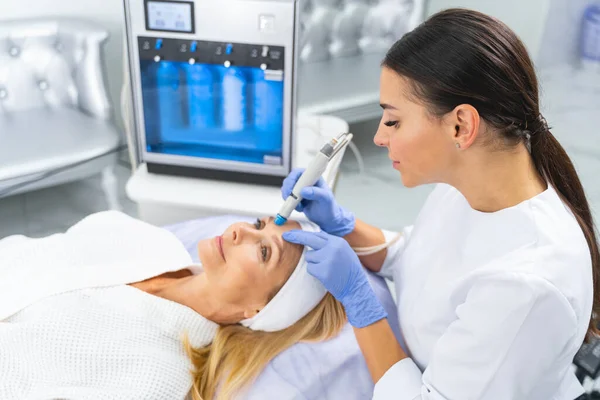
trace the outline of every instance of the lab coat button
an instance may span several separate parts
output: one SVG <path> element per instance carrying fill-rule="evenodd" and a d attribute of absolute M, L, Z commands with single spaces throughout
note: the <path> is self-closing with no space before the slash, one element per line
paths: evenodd
<path fill-rule="evenodd" d="M 18 47 L 14 46 L 10 48 L 9 53 L 12 57 L 17 57 L 20 53 L 20 49 Z"/>

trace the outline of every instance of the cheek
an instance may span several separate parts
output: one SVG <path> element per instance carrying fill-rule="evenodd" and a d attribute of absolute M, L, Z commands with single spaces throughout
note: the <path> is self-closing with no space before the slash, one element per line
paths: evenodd
<path fill-rule="evenodd" d="M 283 281 L 282 270 L 271 269 L 256 261 L 252 262 L 251 259 L 246 258 L 245 260 L 240 260 L 238 267 L 232 275 L 232 282 L 229 288 L 237 293 L 243 293 L 239 301 L 241 305 L 246 305 L 251 304 L 262 303 L 266 304 L 269 297 L 278 286 L 281 281 Z"/>
<path fill-rule="evenodd" d="M 223 284 L 229 289 L 238 291 L 246 294 L 255 287 L 261 283 L 261 273 L 263 266 L 259 263 L 255 249 L 251 246 L 238 246 L 235 250 L 230 252 L 223 272 Z"/>
<path fill-rule="evenodd" d="M 244 266 L 236 265 L 229 260 L 222 268 L 213 270 L 211 275 L 210 270 L 206 271 L 207 277 L 211 290 L 213 300 L 224 305 L 244 306 L 249 302 L 253 300 L 253 280 L 246 274 Z"/>
<path fill-rule="evenodd" d="M 413 186 L 417 184 L 426 183 L 435 175 L 438 167 L 445 157 L 443 149 L 439 142 L 441 137 L 436 127 L 430 122 L 417 120 L 409 124 L 405 124 L 398 129 L 392 136 L 391 140 L 392 158 L 396 160 L 400 161 L 400 170 L 407 186 Z"/>
<path fill-rule="evenodd" d="M 420 158 L 419 154 L 423 146 L 424 137 L 423 136 L 423 126 L 412 123 L 403 123 L 398 129 L 390 128 L 389 129 L 395 129 L 390 136 L 390 147 L 392 159 L 399 161 L 403 165 L 408 165 L 417 162 Z"/>
<path fill-rule="evenodd" d="M 205 271 L 213 268 L 222 263 L 222 259 L 217 259 L 215 252 L 211 243 L 211 239 L 204 239 L 199 242 L 197 247 L 198 255 L 200 261 Z"/>

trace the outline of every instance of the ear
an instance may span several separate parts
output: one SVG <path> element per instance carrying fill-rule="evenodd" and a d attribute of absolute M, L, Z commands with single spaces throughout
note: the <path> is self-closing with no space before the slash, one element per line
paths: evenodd
<path fill-rule="evenodd" d="M 465 149 L 471 146 L 475 140 L 479 132 L 480 120 L 479 114 L 476 108 L 468 104 L 462 104 L 453 109 L 455 127 L 454 125 L 454 132 L 453 141 L 459 144 L 460 149 Z"/>

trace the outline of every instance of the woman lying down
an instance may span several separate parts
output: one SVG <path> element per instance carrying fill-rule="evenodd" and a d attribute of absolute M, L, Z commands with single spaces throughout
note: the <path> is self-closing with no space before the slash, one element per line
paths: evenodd
<path fill-rule="evenodd" d="M 256 224 L 238 223 L 231 225 L 221 236 L 198 242 L 200 265 L 194 264 L 185 248 L 173 234 L 118 212 L 110 211 L 90 215 L 63 233 L 37 239 L 15 234 L 0 241 L 0 399 L 183 399 L 190 394 L 193 399 L 231 398 L 242 391 L 273 357 L 296 342 L 325 340 L 338 334 L 346 321 L 343 309 L 315 278 L 308 274 L 303 259 L 304 249 L 281 239 L 282 232 L 300 227 L 296 221 L 277 227 L 270 218 L 259 219 Z M 303 222 L 301 227 L 307 231 L 319 228 Z"/>

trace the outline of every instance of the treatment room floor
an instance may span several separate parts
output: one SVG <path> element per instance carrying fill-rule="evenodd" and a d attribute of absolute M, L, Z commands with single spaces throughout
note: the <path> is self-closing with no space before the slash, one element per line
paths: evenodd
<path fill-rule="evenodd" d="M 399 174 L 392 168 L 385 149 L 378 148 L 371 142 L 379 121 L 371 121 L 350 127 L 355 136 L 354 142 L 358 147 L 364 160 L 365 170 L 363 174 L 359 173 L 357 161 L 352 152 L 348 149 L 341 167 L 336 193 L 339 202 L 355 212 L 358 217 L 368 222 L 387 229 L 400 229 L 405 225 L 413 222 L 423 202 L 433 187 L 429 186 L 407 189 L 401 185 Z M 579 172 L 598 223 L 600 219 L 600 138 L 600 73 L 594 76 L 591 85 L 589 75 L 582 75 L 563 68 L 544 72 L 539 76 L 544 86 L 543 99 L 543 112 L 555 134 L 567 149 Z M 40 237 L 65 230 L 88 214 L 106 209 L 106 203 L 100 187 L 100 176 L 82 181 L 0 199 L 0 238 L 13 234 L 23 234 L 34 237 Z M 121 202 L 126 213 L 136 216 L 136 206 L 125 194 L 125 185 L 131 171 L 126 167 L 120 164 L 117 168 Z"/>

